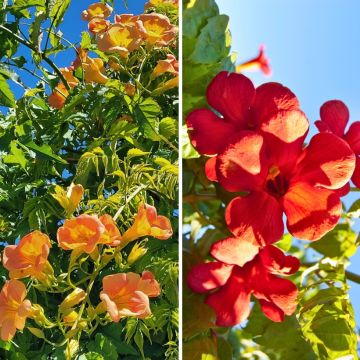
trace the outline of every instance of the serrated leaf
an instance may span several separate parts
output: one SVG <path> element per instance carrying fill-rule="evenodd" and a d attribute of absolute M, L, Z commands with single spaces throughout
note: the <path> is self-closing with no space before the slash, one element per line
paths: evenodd
<path fill-rule="evenodd" d="M 1 75 L 0 76 L 0 105 L 8 107 L 15 107 L 16 105 L 15 98 L 13 93 L 10 88 L 10 87 L 5 78 Z"/>
<path fill-rule="evenodd" d="M 80 45 L 82 49 L 88 49 L 91 45 L 91 38 L 89 32 L 85 31 L 81 33 L 81 41 Z"/>
<path fill-rule="evenodd" d="M 10 154 L 5 156 L 4 159 L 4 163 L 11 164 L 19 164 L 25 171 L 26 165 L 28 160 L 26 158 L 22 149 L 17 147 L 17 141 L 13 140 L 10 145 Z"/>
<path fill-rule="evenodd" d="M 109 360 L 117 360 L 118 358 L 116 348 L 109 338 L 100 333 L 96 333 L 95 340 L 89 343 L 88 343 L 87 347 L 89 351 L 97 353 L 103 356 L 104 359 Z"/>
<path fill-rule="evenodd" d="M 132 158 L 141 156 L 145 156 L 149 154 L 150 154 L 150 152 L 146 152 L 136 148 L 132 148 L 134 149 L 129 149 L 127 153 L 127 158 L 131 159 Z"/>
<path fill-rule="evenodd" d="M 157 102 L 151 98 L 148 98 L 135 106 L 134 113 L 136 119 L 143 133 L 144 137 L 154 141 L 159 141 L 160 139 L 158 132 L 158 117 L 161 111 L 161 109 Z"/>
<path fill-rule="evenodd" d="M 145 358 L 144 355 L 144 351 L 143 349 L 144 345 L 144 341 L 143 334 L 140 329 L 139 327 L 134 336 L 134 341 L 138 348 L 141 354 L 143 360 Z"/>
<path fill-rule="evenodd" d="M 23 145 L 25 146 L 36 153 L 39 157 L 41 159 L 51 160 L 55 160 L 55 161 L 63 164 L 67 164 L 67 161 L 62 158 L 53 152 L 52 148 L 47 144 L 38 145 L 36 144 L 32 141 L 31 141 Z"/>
<path fill-rule="evenodd" d="M 159 133 L 163 136 L 167 138 L 171 138 L 173 136 L 177 134 L 177 122 L 175 119 L 168 117 L 166 117 L 161 120 L 159 124 Z"/>
<path fill-rule="evenodd" d="M 71 2 L 71 0 L 56 0 L 49 13 L 50 18 L 52 21 L 55 28 L 56 28 L 60 25 L 63 20 L 65 13 Z"/>

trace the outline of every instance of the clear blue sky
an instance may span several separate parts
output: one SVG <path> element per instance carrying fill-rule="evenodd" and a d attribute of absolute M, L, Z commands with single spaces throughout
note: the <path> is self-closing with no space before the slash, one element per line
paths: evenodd
<path fill-rule="evenodd" d="M 258 85 L 267 81 L 277 81 L 289 87 L 298 96 L 303 110 L 307 115 L 311 123 L 319 118 L 319 108 L 326 100 L 339 99 L 345 102 L 349 108 L 352 121 L 360 120 L 360 49 L 358 37 L 360 33 L 360 0 L 348 0 L 344 2 L 336 0 L 298 0 L 294 1 L 280 0 L 265 1 L 261 0 L 244 1 L 234 0 L 217 0 L 221 12 L 230 16 L 230 29 L 232 33 L 233 51 L 237 52 L 239 62 L 246 61 L 258 52 L 258 44 L 265 44 L 267 54 L 270 59 L 273 72 L 271 78 L 266 78 L 260 73 L 245 73 Z M 360 284 L 349 283 L 352 287 L 350 291 L 351 300 L 354 305 L 358 327 L 360 323 Z M 351 259 L 352 265 L 347 269 L 360 274 L 360 250 Z M 352 194 L 345 197 L 345 203 L 349 205 L 360 196 L 358 192 L 357 197 Z M 359 219 L 354 227 L 358 232 L 360 228 Z M 311 135 L 316 131 L 312 124 Z"/>

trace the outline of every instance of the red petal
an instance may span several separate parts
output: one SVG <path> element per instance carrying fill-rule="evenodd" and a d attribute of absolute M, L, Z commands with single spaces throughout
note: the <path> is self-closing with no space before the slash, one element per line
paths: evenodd
<path fill-rule="evenodd" d="M 301 138 L 304 139 L 307 133 L 309 127 L 309 123 L 305 115 L 302 111 L 298 110 L 294 110 L 288 111 L 282 110 L 274 113 L 265 120 L 261 125 L 261 130 L 267 133 L 273 134 L 273 135 L 281 140 L 286 143 L 291 143 Z"/>
<path fill-rule="evenodd" d="M 263 265 L 267 270 L 273 274 L 284 275 L 288 275 L 293 274 L 297 272 L 300 266 L 299 260 L 295 257 L 291 255 L 287 256 L 278 248 L 274 246 L 267 246 L 261 251 L 259 255 Z"/>
<path fill-rule="evenodd" d="M 345 185 L 350 179 L 354 170 L 355 164 L 355 155 L 347 143 L 337 136 L 329 133 L 319 133 L 312 138 L 308 146 L 304 151 L 302 159 L 297 166 L 297 173 L 296 178 L 300 181 L 308 182 L 314 185 L 319 185 L 331 189 L 338 189 Z"/>
<path fill-rule="evenodd" d="M 216 260 L 229 264 L 237 265 L 242 266 L 246 263 L 252 260 L 258 253 L 260 249 L 258 245 L 247 241 L 242 238 L 230 237 L 216 242 L 212 245 L 210 253 Z"/>
<path fill-rule="evenodd" d="M 254 108 L 258 123 L 260 126 L 264 119 L 268 119 L 269 117 L 274 115 L 280 110 L 295 110 L 299 109 L 299 102 L 295 95 L 291 91 L 291 90 L 278 83 L 273 82 L 269 82 L 260 86 L 256 90 L 256 100 Z"/>
<path fill-rule="evenodd" d="M 229 278 L 232 272 L 233 266 L 228 265 L 218 262 L 210 262 L 196 265 L 191 269 L 187 277 L 187 283 L 190 289 L 191 289 L 195 292 L 202 293 L 215 289 L 225 284 Z"/>
<path fill-rule="evenodd" d="M 282 218 L 282 208 L 276 199 L 264 192 L 254 192 L 244 197 L 237 197 L 230 202 L 226 210 L 225 217 L 228 226 L 230 230 L 235 236 L 243 238 L 246 241 L 263 246 L 273 243 L 279 240 L 283 234 L 284 230 L 284 226 Z"/>
<path fill-rule="evenodd" d="M 254 132 L 246 131 L 238 133 L 232 140 L 231 144 L 227 146 L 225 150 L 218 156 L 217 163 L 217 175 L 219 183 L 228 191 L 237 191 L 254 189 L 260 186 L 263 182 L 267 168 L 265 168 L 265 155 L 262 136 Z"/>
<path fill-rule="evenodd" d="M 319 131 L 320 132 L 331 132 L 330 128 L 329 127 L 326 123 L 320 120 L 316 120 L 318 121 L 315 121 L 315 124 Z"/>
<path fill-rule="evenodd" d="M 357 157 L 356 162 L 356 166 L 355 170 L 351 179 L 353 183 L 354 183 L 357 188 L 360 188 L 360 157 Z"/>
<path fill-rule="evenodd" d="M 329 231 L 333 229 L 338 222 L 341 215 L 342 209 L 341 203 L 339 197 L 336 192 L 326 189 L 316 188 L 306 183 L 297 183 L 292 185 L 282 199 L 284 209 L 287 216 L 287 228 L 292 235 L 300 239 L 309 240 L 317 240 Z"/>
<path fill-rule="evenodd" d="M 215 156 L 208 159 L 205 164 L 205 173 L 208 179 L 211 181 L 217 182 L 218 181 L 216 171 L 216 165 L 217 157 Z"/>
<path fill-rule="evenodd" d="M 344 141 L 345 139 L 349 144 L 352 149 L 355 153 L 355 154 L 360 155 L 360 121 L 357 121 L 352 124 L 344 137 Z"/>
<path fill-rule="evenodd" d="M 190 138 L 193 146 L 202 154 L 211 155 L 215 155 L 220 152 L 223 147 L 227 144 L 229 139 L 236 131 L 233 125 L 227 123 L 210 110 L 206 109 L 197 109 L 190 113 L 187 118 L 186 121 Z"/>
<path fill-rule="evenodd" d="M 295 284 L 290 281 L 290 280 L 279 278 L 273 275 L 270 275 L 267 282 L 267 294 L 270 300 L 287 315 L 291 315 L 295 310 L 297 306 L 296 301 L 298 294 L 298 290 Z"/>
<path fill-rule="evenodd" d="M 343 137 L 346 126 L 349 120 L 349 111 L 345 104 L 341 101 L 337 100 L 333 100 L 324 103 L 320 109 L 320 116 L 322 121 L 326 123 L 331 131 L 336 135 L 340 137 Z"/>
<path fill-rule="evenodd" d="M 271 320 L 275 322 L 282 322 L 284 319 L 284 312 L 278 307 L 274 304 L 265 300 L 261 299 L 259 301 L 262 310 L 267 317 Z"/>
<path fill-rule="evenodd" d="M 236 124 L 239 130 L 246 129 L 249 115 L 249 107 L 253 104 L 255 97 L 255 89 L 251 81 L 242 74 L 230 73 L 223 71 L 218 74 L 211 82 L 207 89 L 207 98 L 209 105 L 222 114 L 227 119 L 233 123 Z"/>
<path fill-rule="evenodd" d="M 242 274 L 238 270 L 239 274 L 238 276 L 232 275 L 226 285 L 214 293 L 208 296 L 205 302 L 214 309 L 217 317 L 216 320 L 216 325 L 230 327 L 239 324 L 243 321 L 246 320 L 250 312 L 250 292 L 246 288 Z"/>
<path fill-rule="evenodd" d="M 334 190 L 339 197 L 342 197 L 347 195 L 350 191 L 350 183 L 347 183 L 347 184 L 340 188 L 341 189 Z"/>

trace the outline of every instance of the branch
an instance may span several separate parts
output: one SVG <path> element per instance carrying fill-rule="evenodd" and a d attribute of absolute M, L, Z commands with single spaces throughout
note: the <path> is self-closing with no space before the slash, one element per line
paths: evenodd
<path fill-rule="evenodd" d="M 351 187 L 350 190 L 350 191 L 359 192 L 360 192 L 360 188 L 355 187 Z"/>
<path fill-rule="evenodd" d="M 354 273 L 349 271 L 345 270 L 345 275 L 347 279 L 348 280 L 358 284 L 360 284 L 360 275 Z M 301 266 L 307 267 L 311 267 L 315 265 L 317 263 L 315 262 L 304 262 L 306 263 L 301 263 Z"/>
<path fill-rule="evenodd" d="M 37 49 L 29 42 L 19 36 L 4 26 L 0 24 L 0 29 L 3 30 L 19 42 L 24 45 L 30 49 L 34 52 L 39 54 L 44 61 L 53 69 L 60 79 L 61 81 L 64 85 L 67 90 L 70 91 L 71 89 L 67 81 L 63 75 L 58 67 L 54 64 L 52 60 L 49 59 L 46 55 L 42 53 L 38 53 Z"/>

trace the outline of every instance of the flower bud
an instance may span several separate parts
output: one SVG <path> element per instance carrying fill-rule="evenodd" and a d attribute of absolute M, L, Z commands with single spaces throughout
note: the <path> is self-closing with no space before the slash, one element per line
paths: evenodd
<path fill-rule="evenodd" d="M 86 295 L 85 291 L 84 290 L 80 288 L 76 288 L 73 292 L 69 294 L 59 306 L 59 310 L 64 313 L 67 310 L 75 306 L 85 299 Z"/>
<path fill-rule="evenodd" d="M 127 261 L 129 265 L 131 265 L 137 261 L 143 256 L 147 253 L 147 248 L 146 248 L 140 243 L 136 243 L 133 247 L 128 256 Z"/>

